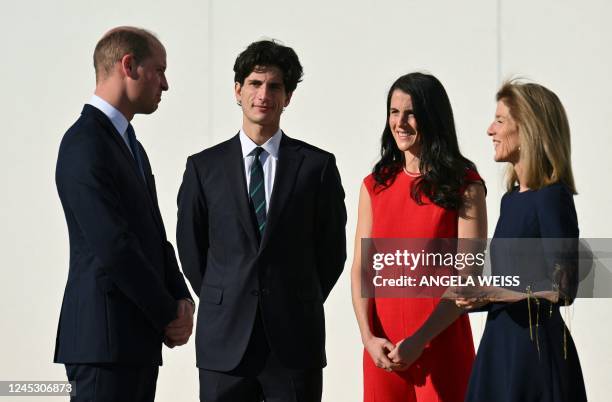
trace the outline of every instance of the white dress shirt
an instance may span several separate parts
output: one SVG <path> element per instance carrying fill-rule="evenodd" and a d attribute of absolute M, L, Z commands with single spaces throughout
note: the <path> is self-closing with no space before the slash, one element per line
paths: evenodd
<path fill-rule="evenodd" d="M 106 101 L 98 96 L 94 94 L 90 100 L 89 100 L 88 104 L 98 109 L 108 117 L 115 128 L 120 135 L 127 147 L 131 154 L 132 152 L 127 134 L 127 130 L 129 123 L 128 121 L 122 113 Z"/>
<path fill-rule="evenodd" d="M 279 129 L 270 139 L 260 147 L 264 149 L 259 158 L 263 169 L 266 206 L 266 212 L 268 212 L 278 160 L 279 149 L 282 136 L 282 131 Z M 241 145 L 245 171 L 247 194 L 249 187 L 251 166 L 254 160 L 253 152 L 258 145 L 251 140 L 241 128 L 239 136 Z"/>

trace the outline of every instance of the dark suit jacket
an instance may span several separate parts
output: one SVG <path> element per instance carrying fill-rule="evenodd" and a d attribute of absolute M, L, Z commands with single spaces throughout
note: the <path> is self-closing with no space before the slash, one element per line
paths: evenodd
<path fill-rule="evenodd" d="M 344 193 L 333 155 L 282 134 L 274 186 L 268 211 L 266 228 L 260 244 L 248 199 L 241 146 L 238 136 L 188 158 L 186 169 L 178 200 L 177 244 L 184 272 L 200 299 L 196 333 L 197 366 L 202 368 L 227 372 L 237 366 L 247 346 L 256 315 L 258 303 L 269 346 L 286 368 L 319 368 L 325 366 L 325 329 L 323 303 L 343 270 L 346 254 Z"/>
<path fill-rule="evenodd" d="M 63 300 L 56 342 L 55 363 L 88 363 L 105 362 L 161 364 L 161 349 L 164 327 L 176 317 L 178 299 L 189 297 L 189 292 L 177 263 L 173 247 L 167 240 L 158 204 L 154 182 L 149 162 L 142 146 L 138 143 L 143 159 L 146 184 L 143 180 L 136 163 L 129 150 L 108 118 L 93 106 L 85 105 L 80 117 L 64 136 L 60 146 L 56 170 L 56 182 L 68 227 L 70 246 L 70 258 L 68 278 Z"/>

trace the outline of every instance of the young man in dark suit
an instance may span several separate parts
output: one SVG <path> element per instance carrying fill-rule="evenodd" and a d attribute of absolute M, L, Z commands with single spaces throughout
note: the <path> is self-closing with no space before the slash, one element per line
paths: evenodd
<path fill-rule="evenodd" d="M 345 241 L 346 214 L 343 190 L 333 154 L 289 137 L 280 130 L 280 118 L 302 76 L 302 67 L 294 50 L 272 41 L 259 41 L 252 44 L 238 56 L 234 66 L 236 99 L 244 114 L 241 131 L 229 140 L 189 157 L 178 199 L 177 244 L 184 271 L 200 299 L 196 337 L 197 364 L 199 368 L 201 401 L 212 402 L 230 401 L 235 402 L 273 401 L 321 401 L 322 369 L 326 364 L 325 347 L 324 302 L 342 272 L 346 256 Z"/>
<path fill-rule="evenodd" d="M 131 27 L 119 27 L 110 31 L 98 42 L 94 54 L 96 77 L 96 90 L 77 121 L 66 133 L 61 141 L 56 170 L 56 184 L 66 218 L 70 241 L 70 264 L 56 341 L 55 362 L 66 364 L 68 380 L 76 382 L 76 394 L 72 401 L 153 401 L 159 366 L 162 362 L 162 341 L 171 347 L 186 343 L 192 331 L 194 306 L 184 279 L 178 267 L 173 247 L 167 240 L 157 200 L 154 180 L 146 153 L 136 137 L 130 122 L 136 113 L 151 114 L 157 109 L 163 91 L 167 90 L 165 49 L 158 39 L 148 31 Z"/>

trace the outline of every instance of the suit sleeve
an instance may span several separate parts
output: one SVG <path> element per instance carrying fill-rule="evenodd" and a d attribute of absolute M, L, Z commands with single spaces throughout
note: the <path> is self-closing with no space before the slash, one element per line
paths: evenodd
<path fill-rule="evenodd" d="M 177 243 L 178 250 L 183 270 L 189 281 L 194 292 L 199 296 L 202 280 L 206 267 L 209 240 L 208 235 L 208 216 L 206 204 L 200 182 L 199 175 L 192 157 L 187 160 L 186 168 L 178 196 Z"/>
<path fill-rule="evenodd" d="M 168 323 L 176 317 L 177 303 L 166 287 L 164 281 L 147 259 L 146 254 L 137 237 L 129 228 L 121 206 L 121 199 L 111 171 L 102 148 L 90 143 L 80 143 L 60 151 L 56 178 L 59 192 L 78 224 L 82 234 L 95 255 L 99 259 L 102 268 L 119 290 L 139 308 L 157 330 L 162 331 Z"/>
<path fill-rule="evenodd" d="M 578 257 L 579 249 L 579 231 L 577 217 L 572 194 L 564 185 L 558 184 L 549 186 L 539 190 L 537 200 L 537 211 L 543 250 L 548 280 L 546 291 L 552 287 L 559 290 L 561 299 L 569 304 L 573 302 L 578 290 L 579 280 L 579 261 Z"/>
<path fill-rule="evenodd" d="M 165 253 L 165 283 L 170 292 L 176 300 L 184 299 L 188 298 L 191 299 L 191 295 L 188 289 L 183 275 L 180 270 L 178 265 L 174 248 L 170 242 L 166 239 L 164 243 Z M 155 206 L 160 217 L 161 217 L 161 212 L 159 208 L 159 204 L 155 182 L 152 172 L 150 161 L 144 147 L 138 142 L 141 154 L 144 158 L 145 166 L 145 174 L 149 175 L 151 181 L 150 185 L 152 188 L 154 198 Z M 163 233 L 165 235 L 165 229 Z"/>
<path fill-rule="evenodd" d="M 188 289 L 185 279 L 179 268 L 174 248 L 170 242 L 166 241 L 166 284 L 171 293 L 176 300 L 184 299 L 188 298 L 191 299 L 191 294 Z"/>
<path fill-rule="evenodd" d="M 318 196 L 317 215 L 317 242 L 316 246 L 317 254 L 317 269 L 324 300 L 328 297 L 343 270 L 346 258 L 346 239 L 345 228 L 347 216 L 344 200 L 345 195 L 338 170 L 336 166 L 334 155 L 330 155 L 323 170 L 321 180 L 321 189 Z"/>

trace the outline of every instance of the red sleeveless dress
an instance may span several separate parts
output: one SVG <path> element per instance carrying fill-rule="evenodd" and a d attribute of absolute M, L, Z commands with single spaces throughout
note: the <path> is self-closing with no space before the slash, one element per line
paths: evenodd
<path fill-rule="evenodd" d="M 464 314 L 430 342 L 420 357 L 406 372 L 388 372 L 377 367 L 365 349 L 363 358 L 364 376 L 364 402 L 463 402 L 475 355 L 470 325 L 468 317 Z M 366 177 L 363 182 L 370 195 L 373 217 L 371 238 L 457 238 L 458 211 L 447 210 L 432 203 L 423 196 L 424 205 L 419 205 L 411 198 L 411 187 L 416 178 L 400 171 L 392 185 L 382 191 L 380 186 L 375 189 L 375 181 L 372 175 Z M 370 326 L 375 336 L 384 337 L 394 344 L 411 335 L 422 325 L 434 310 L 440 299 L 430 298 L 373 298 L 370 305 Z M 466 170 L 466 186 L 471 182 L 482 182 L 481 177 L 474 170 Z"/>

